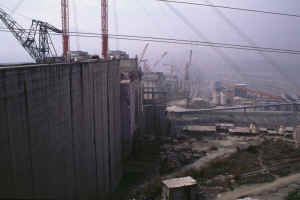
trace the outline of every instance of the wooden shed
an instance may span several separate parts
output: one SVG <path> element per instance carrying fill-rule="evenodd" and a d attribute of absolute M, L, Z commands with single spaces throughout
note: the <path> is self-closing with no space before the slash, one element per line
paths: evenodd
<path fill-rule="evenodd" d="M 162 181 L 163 185 L 162 192 L 162 200 L 196 200 L 195 191 L 197 184 L 196 180 L 189 176 L 188 177 L 176 178 L 166 180 Z"/>

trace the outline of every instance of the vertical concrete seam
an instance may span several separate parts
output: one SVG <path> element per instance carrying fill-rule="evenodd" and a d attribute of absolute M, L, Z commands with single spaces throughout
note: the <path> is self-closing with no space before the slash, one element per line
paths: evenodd
<path fill-rule="evenodd" d="M 78 199 L 78 195 L 77 178 L 76 158 L 75 141 L 74 124 L 73 120 L 74 120 L 73 100 L 73 94 L 72 89 L 73 89 L 72 85 L 73 79 L 72 77 L 73 73 L 73 68 L 74 67 L 70 66 L 69 71 L 69 87 L 70 103 L 70 107 L 71 123 L 72 141 L 72 146 L 73 160 L 73 164 L 74 182 L 74 188 L 72 189 L 75 189 L 74 192 L 75 199 Z"/>
<path fill-rule="evenodd" d="M 31 178 L 32 190 L 32 194 L 35 198 L 35 186 L 34 177 L 33 160 L 33 154 L 31 146 L 32 145 L 31 138 L 31 133 L 30 122 L 29 107 L 28 90 L 27 77 L 25 72 L 24 77 L 24 86 L 25 104 L 25 109 L 26 117 L 27 129 L 28 145 L 28 149 L 30 165 Z"/>
<path fill-rule="evenodd" d="M 15 172 L 12 170 L 15 170 L 15 165 L 12 147 L 13 146 L 12 141 L 11 135 L 8 125 L 8 135 L 9 149 L 11 165 L 11 182 L 13 186 L 14 190 L 14 194 L 16 189 L 15 176 Z M 8 107 L 8 99 L 9 97 L 7 91 L 7 72 L 4 72 L 5 76 L 4 74 L 5 84 L 4 91 L 6 95 L 5 102 L 5 111 L 7 122 L 7 124 L 9 120 Z"/>
<path fill-rule="evenodd" d="M 109 95 L 110 97 L 109 88 L 110 77 L 109 68 L 110 68 L 108 63 L 106 61 L 106 67 L 107 83 L 106 88 L 107 86 L 107 122 L 108 126 L 107 126 L 108 144 L 108 158 L 109 176 L 109 184 L 110 188 L 109 189 L 111 193 L 113 187 L 112 186 L 112 174 L 111 157 L 111 146 L 110 129 L 110 101 Z"/>
<path fill-rule="evenodd" d="M 98 112 L 98 110 L 96 110 L 95 98 L 96 98 L 95 82 L 94 73 L 94 68 L 95 66 L 89 64 L 89 73 L 91 77 L 90 77 L 92 81 L 92 91 L 93 109 L 93 136 L 94 150 L 95 156 L 96 174 L 96 188 L 97 196 L 99 196 L 99 184 L 98 177 L 99 179 L 98 166 L 97 150 L 96 133 L 96 112 Z"/>

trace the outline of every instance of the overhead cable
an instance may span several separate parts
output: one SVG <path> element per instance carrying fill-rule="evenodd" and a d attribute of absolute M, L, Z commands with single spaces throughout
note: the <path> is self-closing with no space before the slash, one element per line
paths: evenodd
<path fill-rule="evenodd" d="M 125 40 L 144 41 L 150 42 L 167 43 L 172 44 L 187 45 L 191 45 L 209 47 L 213 47 L 229 49 L 233 49 L 242 50 L 264 52 L 272 53 L 291 54 L 300 55 L 300 51 L 296 50 L 283 49 L 269 48 L 261 47 L 249 46 L 232 44 L 226 43 L 206 42 L 193 40 L 189 40 L 170 38 L 154 37 L 146 36 L 124 35 L 108 34 L 109 38 Z M 100 33 L 76 32 L 69 32 L 70 36 L 77 37 L 84 37 L 88 38 L 89 37 L 99 38 L 103 35 Z M 0 29 L 1 32 L 11 32 L 7 29 Z M 48 34 L 55 35 L 61 35 L 61 33 L 50 33 Z M 27 30 L 23 33 L 29 32 L 29 30 Z"/>
<path fill-rule="evenodd" d="M 300 15 L 296 14 L 292 14 L 279 12 L 268 11 L 252 9 L 242 8 L 226 6 L 221 5 L 209 4 L 200 3 L 190 2 L 183 1 L 169 0 L 155 0 L 158 1 L 171 3 L 182 4 L 197 6 L 213 7 L 225 9 L 236 10 L 250 12 L 252 12 L 264 14 L 278 15 L 291 17 L 295 17 L 300 18 Z"/>

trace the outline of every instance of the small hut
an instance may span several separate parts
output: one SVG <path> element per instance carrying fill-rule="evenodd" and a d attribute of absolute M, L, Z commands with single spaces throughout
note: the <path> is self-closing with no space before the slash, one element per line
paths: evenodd
<path fill-rule="evenodd" d="M 163 185 L 162 192 L 162 200 L 196 200 L 195 191 L 197 184 L 196 180 L 189 176 L 187 177 L 186 177 L 170 179 L 162 181 Z"/>

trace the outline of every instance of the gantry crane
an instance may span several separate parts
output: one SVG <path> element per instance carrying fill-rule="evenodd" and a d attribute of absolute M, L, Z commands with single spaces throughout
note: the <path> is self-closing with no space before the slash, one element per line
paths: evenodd
<path fill-rule="evenodd" d="M 50 62 L 52 57 L 57 57 L 57 53 L 54 47 L 49 31 L 57 33 L 62 33 L 62 31 L 47 23 L 42 21 L 36 20 L 32 20 L 31 28 L 29 30 L 25 29 L 21 26 L 6 12 L 0 8 L 0 19 L 4 24 L 10 31 L 32 58 L 38 63 Z"/>
<path fill-rule="evenodd" d="M 101 13 L 102 21 L 101 19 L 102 27 L 102 55 L 105 59 L 109 58 L 107 57 L 108 51 L 108 0 L 101 0 Z"/>
<path fill-rule="evenodd" d="M 61 8 L 62 26 L 62 30 L 63 36 L 62 34 L 63 44 L 63 56 L 66 57 L 69 50 L 69 0 L 61 0 Z"/>

